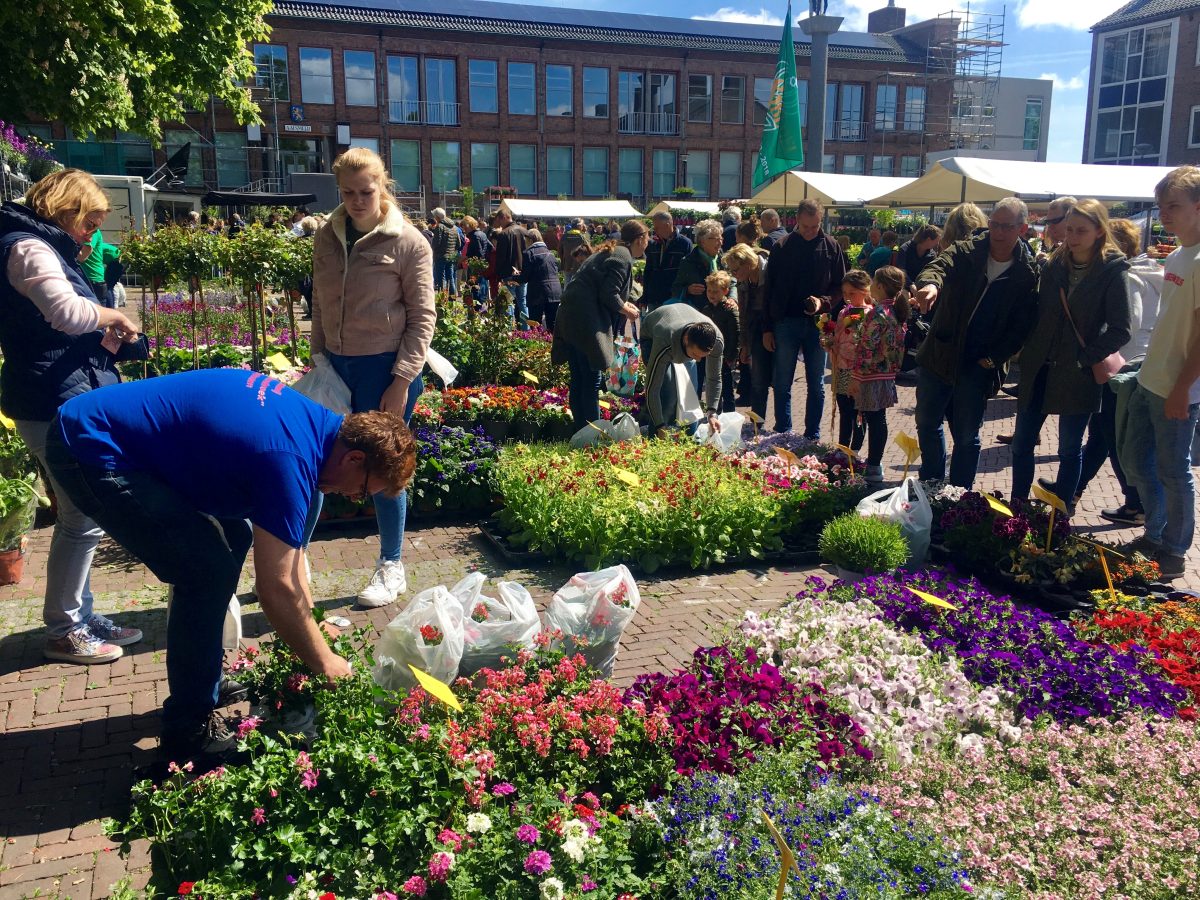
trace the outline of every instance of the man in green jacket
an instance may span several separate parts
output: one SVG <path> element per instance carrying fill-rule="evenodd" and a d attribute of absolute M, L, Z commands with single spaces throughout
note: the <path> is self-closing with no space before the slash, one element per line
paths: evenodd
<path fill-rule="evenodd" d="M 119 258 L 120 252 L 119 248 L 106 242 L 103 237 L 101 230 L 97 229 L 93 234 L 86 256 L 79 262 L 97 298 L 103 306 L 111 308 L 115 306 L 111 291 L 106 282 L 105 273 L 108 265 Z"/>

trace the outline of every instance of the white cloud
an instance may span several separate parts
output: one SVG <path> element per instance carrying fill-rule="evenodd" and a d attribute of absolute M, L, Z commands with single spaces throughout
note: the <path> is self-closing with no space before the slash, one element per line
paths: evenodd
<path fill-rule="evenodd" d="M 1037 77 L 1042 80 L 1052 80 L 1055 91 L 1068 91 L 1079 90 L 1085 87 L 1088 71 L 1085 67 L 1078 75 L 1071 76 L 1069 79 L 1064 79 L 1056 73 L 1043 73 Z"/>
<path fill-rule="evenodd" d="M 1078 163 L 1082 161 L 1082 148 L 1086 107 L 1085 103 L 1061 103 L 1056 97 L 1051 107 L 1047 145 L 1047 160 L 1051 162 L 1065 162 Z"/>
<path fill-rule="evenodd" d="M 1052 2 L 1045 0 L 1019 0 L 1016 11 L 1017 24 L 1023 28 L 1059 28 L 1082 31 L 1087 31 L 1093 25 L 1125 5 L 1129 0 L 1056 0 Z"/>
<path fill-rule="evenodd" d="M 712 13 L 692 16 L 691 19 L 738 23 L 765 25 L 783 25 L 783 18 L 768 11 L 764 8 L 760 8 L 757 12 L 753 12 L 737 9 L 733 7 L 722 7 Z"/>

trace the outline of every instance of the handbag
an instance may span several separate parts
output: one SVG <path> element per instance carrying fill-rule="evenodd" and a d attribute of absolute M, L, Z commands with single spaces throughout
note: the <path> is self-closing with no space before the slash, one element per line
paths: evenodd
<path fill-rule="evenodd" d="M 1106 384 L 1111 378 L 1122 370 L 1126 364 L 1126 361 L 1118 349 L 1098 362 L 1092 364 L 1091 369 L 1095 382 L 1101 385 Z M 1077 338 L 1081 348 L 1086 347 L 1086 343 L 1075 325 L 1069 309 L 1065 290 L 1060 287 L 1060 299 L 1065 313 Z"/>
<path fill-rule="evenodd" d="M 625 333 L 614 340 L 614 362 L 607 372 L 606 389 L 617 396 L 630 397 L 634 396 L 638 378 L 641 372 L 641 348 L 637 338 L 635 325 L 632 339 L 627 336 L 628 326 Z"/>

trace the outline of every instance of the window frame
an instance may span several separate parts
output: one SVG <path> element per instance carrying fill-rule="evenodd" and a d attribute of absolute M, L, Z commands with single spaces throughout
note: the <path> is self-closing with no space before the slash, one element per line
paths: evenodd
<path fill-rule="evenodd" d="M 684 185 L 693 189 L 693 196 L 697 199 L 707 199 L 711 197 L 712 187 L 712 153 L 708 150 L 689 150 Z M 695 170 L 701 170 L 700 177 L 703 190 L 696 183 Z M 704 158 L 704 166 L 696 165 L 697 156 Z"/>
<path fill-rule="evenodd" d="M 617 193 L 627 193 L 636 198 L 641 198 L 645 196 L 645 150 L 641 147 L 618 147 L 618 168 Z M 633 176 L 633 169 L 627 169 L 623 164 L 623 160 L 631 159 L 636 156 L 639 164 L 637 168 L 638 188 L 635 192 L 623 190 L 625 185 L 622 179 Z"/>
<path fill-rule="evenodd" d="M 372 50 L 352 49 L 343 49 L 343 81 L 345 102 L 347 106 L 360 107 L 376 107 L 378 103 L 378 78 L 376 53 Z M 359 76 L 351 77 L 349 59 L 352 54 L 369 56 L 371 61 L 370 70 L 372 74 L 370 80 Z M 351 102 L 351 83 L 367 82 L 369 80 L 371 90 L 371 102 Z"/>
<path fill-rule="evenodd" d="M 610 118 L 611 110 L 611 86 L 610 71 L 607 67 L 589 66 L 582 66 L 581 85 L 583 106 L 582 113 L 583 118 L 605 119 Z M 603 105 L 604 111 L 603 115 L 590 112 L 589 97 L 596 98 L 599 91 L 593 90 L 589 93 L 588 84 L 588 72 L 595 73 L 603 73 L 604 81 L 603 95 L 604 99 Z"/>
<path fill-rule="evenodd" d="M 678 153 L 675 149 L 657 148 L 652 148 L 651 153 L 652 173 L 651 192 L 653 196 L 666 198 L 673 196 L 674 191 L 678 184 Z M 660 173 L 657 162 L 661 156 L 669 155 L 672 161 L 672 167 L 670 172 L 671 186 L 669 190 L 660 190 L 658 180 Z M 662 174 L 666 176 L 665 170 Z"/>
<path fill-rule="evenodd" d="M 691 123 L 711 123 L 713 112 L 713 78 L 712 74 L 694 73 L 688 73 L 687 121 Z M 703 80 L 704 93 L 698 95 L 694 93 L 694 82 L 699 79 Z M 703 113 L 700 117 L 693 114 L 693 104 L 698 102 L 704 104 Z"/>
<path fill-rule="evenodd" d="M 485 114 L 499 114 L 499 93 L 498 89 L 499 77 L 498 61 L 494 59 L 468 58 L 468 104 L 470 113 Z M 481 80 L 477 82 L 476 64 L 490 65 L 492 81 L 490 85 Z M 489 109 L 476 106 L 477 91 L 482 92 L 491 91 L 491 104 L 493 108 Z"/>
<path fill-rule="evenodd" d="M 421 141 L 416 139 L 394 139 L 389 140 L 389 171 L 395 185 L 397 193 L 419 193 L 422 185 L 421 164 Z M 416 147 L 415 180 L 415 186 L 409 187 L 402 177 L 397 174 L 398 167 L 397 160 L 397 145 L 411 145 Z M 412 163 L 405 163 L 402 167 L 406 170 L 410 170 L 414 167 Z"/>
<path fill-rule="evenodd" d="M 574 116 L 574 66 L 569 64 L 549 63 L 545 65 L 544 75 L 545 95 L 545 107 L 546 115 L 556 118 L 566 118 Z M 551 112 L 551 69 L 559 69 L 566 70 L 567 75 L 566 94 L 566 112 Z M 554 90 L 559 94 L 562 90 L 562 86 L 558 85 Z"/>
<path fill-rule="evenodd" d="M 500 185 L 500 144 L 496 142 L 481 142 L 471 141 L 469 148 L 471 167 L 471 187 L 478 193 L 484 191 L 488 188 Z M 494 155 L 494 165 L 488 166 L 478 165 L 476 161 L 476 148 L 492 148 Z M 494 179 L 488 184 L 481 184 L 477 177 L 477 170 L 485 168 L 494 172 Z"/>
<path fill-rule="evenodd" d="M 431 189 L 434 194 L 456 192 L 462 184 L 462 150 L 460 141 L 430 141 L 431 174 Z M 456 177 L 452 179 L 453 183 L 448 186 L 439 187 L 438 168 L 448 169 L 449 167 L 436 161 L 436 148 L 440 145 L 449 149 L 452 145 L 455 149 L 455 165 Z"/>
<path fill-rule="evenodd" d="M 538 192 L 538 157 L 536 144 L 521 144 L 509 144 L 509 184 L 525 196 L 536 196 Z M 531 167 L 522 166 L 518 170 L 514 165 L 517 150 L 521 150 L 523 154 L 526 149 L 529 151 Z M 532 189 L 526 192 L 522 192 L 519 186 L 521 179 L 517 174 L 518 171 L 524 173 L 532 173 Z"/>
<path fill-rule="evenodd" d="M 874 130 L 879 131 L 893 132 L 898 130 L 899 94 L 899 86 L 895 84 L 876 85 L 875 96 Z M 881 105 L 889 91 L 891 95 L 890 105 Z M 890 120 L 886 117 L 890 111 Z"/>
<path fill-rule="evenodd" d="M 546 192 L 548 196 L 556 197 L 561 194 L 570 197 L 574 192 L 574 147 L 570 145 L 547 145 L 546 150 Z M 565 150 L 568 165 L 565 169 L 559 165 L 551 166 L 552 150 L 555 157 L 561 156 Z M 555 178 L 561 178 L 563 171 L 567 172 L 568 186 L 566 191 L 556 189 Z"/>
<path fill-rule="evenodd" d="M 770 102 L 774 79 L 768 77 L 754 76 L 752 84 L 753 94 L 753 110 L 751 124 L 756 127 L 764 125 L 766 120 L 766 112 Z M 759 89 L 760 83 L 766 85 L 765 103 L 761 107 L 762 112 L 760 117 Z"/>
<path fill-rule="evenodd" d="M 531 116 L 536 116 L 538 111 L 537 96 L 537 63 L 524 60 L 509 60 L 506 65 L 506 110 L 508 115 Z M 529 90 L 529 111 L 515 111 L 513 102 L 516 90 Z M 529 82 L 527 87 L 514 87 L 514 67 L 528 67 L 529 73 Z"/>
<path fill-rule="evenodd" d="M 582 181 L 583 197 L 604 197 L 610 195 L 610 161 L 609 146 L 584 146 L 582 153 Z M 602 191 L 589 190 L 589 172 L 593 178 L 602 173 L 604 186 Z M 603 154 L 604 163 L 602 169 L 595 166 L 589 167 L 589 153 L 594 154 L 598 152 Z"/>
<path fill-rule="evenodd" d="M 902 130 L 912 132 L 924 131 L 928 108 L 928 94 L 925 86 L 915 85 L 910 85 L 905 87 L 905 97 Z M 911 124 L 914 120 L 910 109 L 910 100 L 916 92 L 920 92 L 920 118 L 916 125 Z"/>
<path fill-rule="evenodd" d="M 298 51 L 298 57 L 300 72 L 300 83 L 301 103 L 316 105 L 333 105 L 335 101 L 335 95 L 331 48 L 299 46 Z M 325 54 L 325 60 L 328 74 L 316 75 L 304 73 L 306 51 Z M 315 80 L 322 80 L 327 82 L 329 100 L 310 99 L 305 86 Z"/>
<path fill-rule="evenodd" d="M 1200 148 L 1200 104 L 1191 106 L 1189 113 L 1188 149 Z"/>
<path fill-rule="evenodd" d="M 269 43 L 254 43 L 252 51 L 255 64 L 255 77 L 254 84 L 256 88 L 272 88 L 278 83 L 275 77 L 273 64 L 270 84 L 265 83 L 258 70 L 260 48 L 266 48 L 272 51 L 270 55 L 273 63 L 275 59 L 282 57 L 283 63 L 283 73 L 282 84 L 285 93 L 278 95 L 272 98 L 279 101 L 291 102 L 290 86 L 290 63 L 287 44 L 275 44 Z"/>

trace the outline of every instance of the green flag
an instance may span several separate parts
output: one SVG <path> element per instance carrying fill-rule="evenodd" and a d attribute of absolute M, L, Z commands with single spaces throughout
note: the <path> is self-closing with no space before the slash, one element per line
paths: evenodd
<path fill-rule="evenodd" d="M 792 38 L 792 18 L 789 0 L 772 91 L 765 117 L 762 139 L 752 178 L 752 188 L 756 190 L 774 177 L 803 164 L 804 158 L 795 62 L 795 50 Z"/>

